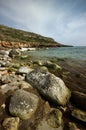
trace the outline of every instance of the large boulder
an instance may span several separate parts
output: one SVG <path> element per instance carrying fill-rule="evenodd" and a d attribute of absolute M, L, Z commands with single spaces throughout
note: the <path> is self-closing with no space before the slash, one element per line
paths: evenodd
<path fill-rule="evenodd" d="M 38 97 L 37 96 L 33 94 L 20 89 L 20 90 L 15 91 L 14 95 L 11 97 L 11 100 L 9 106 L 9 110 L 12 115 L 19 117 L 22 119 L 26 119 L 25 120 L 30 118 L 35 111 L 36 111 L 38 103 Z"/>
<path fill-rule="evenodd" d="M 41 70 L 37 70 L 37 69 L 33 71 L 28 74 L 27 74 L 26 78 L 27 82 L 28 82 L 33 86 L 39 91 L 39 93 L 43 94 L 46 98 L 51 100 L 55 102 L 60 105 L 66 105 L 66 104 L 69 99 L 71 94 L 70 91 L 66 86 L 62 80 L 58 77 L 57 77 L 53 74 L 47 71 Z"/>
<path fill-rule="evenodd" d="M 82 93 L 82 92 L 81 92 L 76 91 L 72 92 L 72 97 L 71 98 L 72 100 L 76 105 L 77 106 L 82 109 L 86 110 L 86 94 Z"/>

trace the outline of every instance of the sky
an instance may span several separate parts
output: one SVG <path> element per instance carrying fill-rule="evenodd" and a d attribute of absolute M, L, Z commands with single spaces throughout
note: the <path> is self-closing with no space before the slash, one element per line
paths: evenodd
<path fill-rule="evenodd" d="M 81 46 L 86 46 L 86 0 L 0 0 L 0 24 L 6 25 L 11 27 L 24 30 L 35 33 L 40 34 L 47 37 L 51 37 L 56 41 L 60 43 L 68 45 Z"/>

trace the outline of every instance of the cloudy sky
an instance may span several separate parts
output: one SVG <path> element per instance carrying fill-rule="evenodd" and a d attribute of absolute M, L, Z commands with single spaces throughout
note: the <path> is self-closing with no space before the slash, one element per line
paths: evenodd
<path fill-rule="evenodd" d="M 58 42 L 65 44 L 78 46 L 81 45 L 81 46 L 84 45 L 86 46 L 86 0 L 0 0 L 0 24 L 3 24 L 12 27 L 19 28 L 17 29 L 22 29 L 27 31 L 34 32 L 40 34 L 44 36 L 52 37 L 53 38 Z"/>

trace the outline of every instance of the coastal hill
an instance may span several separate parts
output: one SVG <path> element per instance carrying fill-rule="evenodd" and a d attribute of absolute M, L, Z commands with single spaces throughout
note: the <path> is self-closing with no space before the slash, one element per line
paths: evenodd
<path fill-rule="evenodd" d="M 1 25 L 0 26 L 0 46 L 11 48 L 12 47 L 18 48 L 19 47 L 35 47 L 39 48 L 46 47 L 60 47 L 67 46 L 62 44 L 61 44 L 57 42 L 53 39 L 48 37 L 41 36 L 41 35 L 31 32 L 29 32 L 25 31 L 12 28 L 7 26 Z"/>

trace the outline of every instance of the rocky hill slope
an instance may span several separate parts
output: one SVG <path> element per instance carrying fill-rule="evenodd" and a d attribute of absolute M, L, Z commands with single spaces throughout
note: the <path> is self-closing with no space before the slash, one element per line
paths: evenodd
<path fill-rule="evenodd" d="M 53 39 L 48 37 L 41 36 L 41 35 L 30 32 L 28 32 L 21 30 L 16 29 L 2 25 L 0 25 L 0 46 L 7 47 L 11 47 L 9 48 L 13 47 L 17 47 L 15 48 L 22 47 L 57 47 L 66 46 L 64 45 L 63 45 L 57 42 Z"/>

